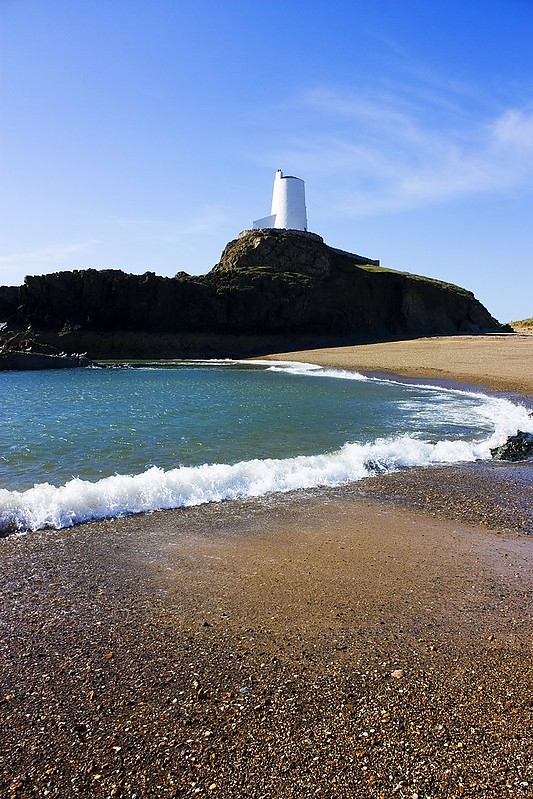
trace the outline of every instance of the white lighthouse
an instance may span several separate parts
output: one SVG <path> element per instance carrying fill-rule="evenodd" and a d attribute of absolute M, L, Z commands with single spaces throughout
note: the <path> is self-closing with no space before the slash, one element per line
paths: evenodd
<path fill-rule="evenodd" d="M 307 231 L 307 218 L 305 200 L 305 185 L 302 179 L 292 176 L 284 176 L 279 168 L 275 176 L 273 190 L 271 210 L 271 215 L 260 219 L 253 222 L 253 229 L 268 228 L 286 229 L 303 231 Z"/>

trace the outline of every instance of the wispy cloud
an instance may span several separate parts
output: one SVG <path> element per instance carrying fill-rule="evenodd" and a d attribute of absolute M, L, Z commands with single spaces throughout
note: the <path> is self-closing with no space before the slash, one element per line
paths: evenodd
<path fill-rule="evenodd" d="M 324 212 L 349 215 L 407 210 L 467 196 L 490 192 L 501 192 L 533 186 L 533 111 L 531 107 L 494 109 L 494 105 L 484 109 L 480 98 L 477 104 L 470 101 L 472 90 L 410 85 L 382 88 L 371 95 L 321 88 L 306 92 L 299 99 L 300 111 L 306 114 L 306 135 L 286 137 L 283 154 L 292 167 L 319 182 L 335 184 L 335 192 L 321 191 Z"/>
<path fill-rule="evenodd" d="M 533 154 L 533 112 L 526 113 L 522 110 L 512 109 L 505 112 L 494 122 L 492 132 L 495 145 L 500 145 L 504 147 L 515 147 L 524 152 L 528 152 Z"/>
<path fill-rule="evenodd" d="M 185 217 L 161 219 L 151 218 L 123 218 L 116 220 L 118 225 L 128 231 L 128 235 L 138 241 L 156 241 L 170 243 L 187 247 L 189 237 L 205 233 L 211 234 L 218 229 L 228 224 L 233 218 L 231 210 L 224 207 L 213 205 L 202 205 Z"/>
<path fill-rule="evenodd" d="M 19 269 L 26 266 L 30 268 L 38 270 L 45 266 L 56 263 L 60 265 L 64 258 L 71 255 L 91 248 L 101 243 L 101 241 L 96 239 L 90 239 L 83 242 L 61 245 L 44 247 L 34 250 L 21 252 L 5 255 L 0 255 L 0 267 L 2 270 L 6 268 L 13 267 Z"/>

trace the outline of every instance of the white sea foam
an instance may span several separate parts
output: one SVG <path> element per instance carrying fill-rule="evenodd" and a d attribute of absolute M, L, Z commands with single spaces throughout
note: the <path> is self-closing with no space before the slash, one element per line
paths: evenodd
<path fill-rule="evenodd" d="M 369 443 L 347 443 L 335 452 L 279 459 L 255 459 L 232 464 L 219 463 L 165 470 L 154 466 L 139 474 L 110 476 L 94 482 L 76 478 L 61 486 L 42 483 L 24 491 L 0 490 L 0 530 L 35 530 L 50 526 L 57 528 L 68 527 L 84 521 L 122 516 L 135 513 L 191 506 L 220 501 L 322 486 L 339 486 L 377 473 L 394 471 L 400 468 L 473 461 L 490 458 L 490 448 L 502 443 L 519 429 L 533 432 L 533 420 L 526 408 L 504 399 L 471 392 L 434 388 L 446 399 L 452 393 L 470 400 L 467 407 L 459 400 L 450 417 L 450 403 L 447 401 L 447 420 L 461 422 L 467 414 L 470 423 L 475 422 L 480 432 L 478 440 L 450 439 L 431 441 L 412 435 L 381 438 Z M 370 379 L 356 373 L 325 369 L 314 365 L 285 362 L 257 361 L 252 363 L 301 375 L 363 380 Z M 440 397 L 436 395 L 437 404 L 428 413 L 437 414 Z M 234 365 L 235 361 L 219 361 Z M 421 414 L 427 413 L 422 405 Z"/>
<path fill-rule="evenodd" d="M 301 376 L 326 377 L 362 381 L 377 379 L 368 377 L 354 371 L 338 369 L 329 369 L 316 364 L 293 361 L 256 359 L 214 359 L 206 360 L 196 359 L 182 362 L 187 365 L 227 367 L 242 366 L 256 366 L 265 367 L 268 371 L 279 372 Z"/>
<path fill-rule="evenodd" d="M 275 362 L 269 367 L 269 371 L 282 372 L 294 375 L 332 378 L 348 380 L 363 381 L 378 380 L 375 378 L 371 378 L 355 371 L 344 370 L 340 369 L 330 369 L 311 364 L 307 364 L 295 362 L 283 362 Z"/>
<path fill-rule="evenodd" d="M 71 526 L 84 521 L 121 516 L 134 513 L 190 506 L 206 503 L 321 486 L 338 486 L 380 472 L 386 472 L 408 467 L 471 461 L 490 457 L 490 447 L 502 442 L 519 428 L 533 431 L 533 422 L 526 409 L 503 399 L 480 396 L 481 415 L 492 421 L 492 434 L 480 441 L 444 440 L 433 442 L 406 435 L 367 443 L 347 443 L 337 452 L 281 459 L 248 460 L 234 464 L 208 464 L 164 470 L 155 466 L 137 475 L 115 475 L 93 482 L 76 478 L 59 487 L 44 483 L 23 492 L 0 490 L 0 529 L 36 530 L 49 526 L 58 528 Z"/>

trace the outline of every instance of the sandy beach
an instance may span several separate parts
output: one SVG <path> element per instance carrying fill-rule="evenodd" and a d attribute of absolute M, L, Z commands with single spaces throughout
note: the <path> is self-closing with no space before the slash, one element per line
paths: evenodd
<path fill-rule="evenodd" d="M 1 540 L 0 792 L 7 797 L 124 797 L 140 799 L 174 797 L 330 797 L 430 799 L 453 797 L 533 797 L 531 728 L 533 543 L 532 464 L 471 464 L 399 473 L 332 490 L 319 489 L 82 525 L 69 530 L 49 530 Z M 533 335 L 430 339 L 271 356 L 375 373 L 386 372 L 430 380 L 446 379 L 522 397 L 531 408 L 533 393 Z"/>
<path fill-rule="evenodd" d="M 385 373 L 434 381 L 445 380 L 484 387 L 492 390 L 533 395 L 533 334 L 524 332 L 519 334 L 500 334 L 477 336 L 432 337 L 402 341 L 334 348 L 323 350 L 308 350 L 264 356 L 271 359 L 292 360 L 332 367 L 349 369 L 365 373 Z"/>

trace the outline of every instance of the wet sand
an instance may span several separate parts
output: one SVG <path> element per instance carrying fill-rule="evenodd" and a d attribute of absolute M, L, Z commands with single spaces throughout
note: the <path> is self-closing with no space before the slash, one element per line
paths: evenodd
<path fill-rule="evenodd" d="M 533 545 L 530 465 L 475 465 L 401 473 L 333 490 L 316 490 L 88 524 L 66 531 L 46 531 L 0 541 L 2 626 L 0 634 L 0 795 L 10 797 L 195 797 L 419 797 L 533 797 L 531 721 Z M 503 376 L 498 373 L 499 389 L 513 393 L 519 386 Z M 319 358 L 338 357 L 324 350 Z"/>
<path fill-rule="evenodd" d="M 392 373 L 397 375 L 435 380 L 442 379 L 472 385 L 482 386 L 495 391 L 522 393 L 533 395 L 533 334 L 522 333 L 499 335 L 438 337 L 325 349 L 301 351 L 265 356 L 274 359 L 292 360 L 360 371 L 364 373 Z"/>

